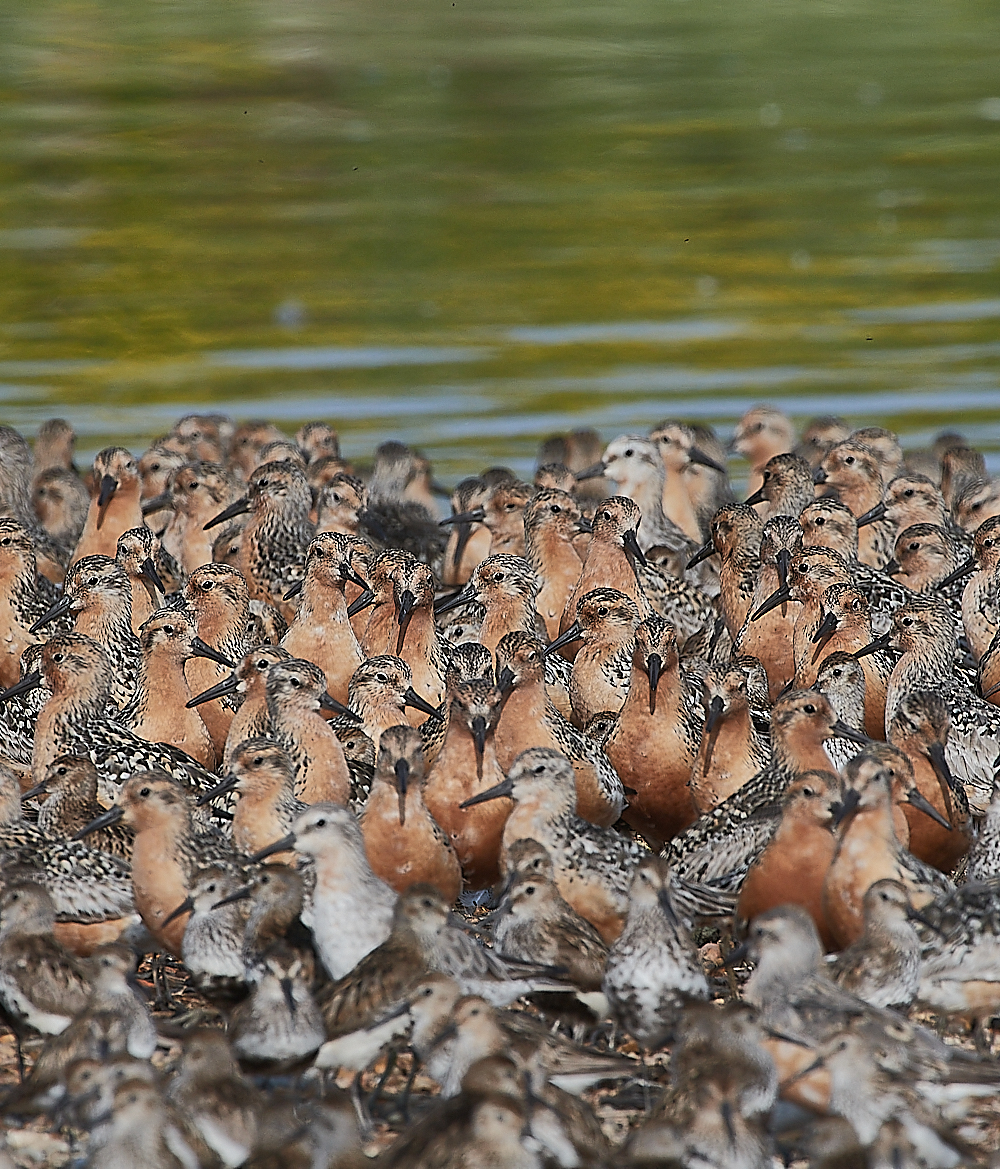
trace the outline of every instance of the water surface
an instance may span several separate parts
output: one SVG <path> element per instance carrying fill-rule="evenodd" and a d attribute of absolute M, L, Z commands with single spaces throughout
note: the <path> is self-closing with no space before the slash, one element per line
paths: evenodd
<path fill-rule="evenodd" d="M 28 431 L 56 412 L 72 419 L 86 453 L 113 439 L 140 449 L 184 410 L 210 407 L 272 417 L 289 430 L 312 416 L 336 421 L 349 454 L 362 455 L 387 436 L 421 444 L 446 480 L 501 460 L 527 471 L 540 437 L 568 426 L 595 424 L 609 437 L 672 416 L 711 421 L 724 434 L 751 401 L 778 401 L 798 418 L 836 411 L 858 424 L 889 424 L 916 446 L 947 424 L 1000 453 L 1000 77 L 996 65 L 1000 10 L 984 0 L 940 4 L 829 0 L 538 2 L 246 0 L 59 0 L 8 5 L 0 18 L 0 416 Z"/>

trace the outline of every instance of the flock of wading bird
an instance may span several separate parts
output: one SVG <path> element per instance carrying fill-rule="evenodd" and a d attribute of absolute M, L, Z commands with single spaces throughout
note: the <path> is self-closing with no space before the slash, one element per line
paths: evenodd
<path fill-rule="evenodd" d="M 267 423 L 190 414 L 140 456 L 108 447 L 79 475 L 67 423 L 46 422 L 32 448 L 15 429 L 0 431 L 0 1004 L 20 1065 L 2 1100 L 9 1166 L 31 1131 L 68 1133 L 65 1155 L 96 1169 L 359 1166 L 377 1153 L 385 1166 L 526 1169 L 627 1165 L 751 1169 L 797 1160 L 816 1166 L 944 1169 L 982 1161 L 996 1145 L 1000 1070 L 992 1055 L 991 1017 L 1000 1010 L 1000 789 L 993 780 L 1000 739 L 1000 486 L 959 434 L 904 454 L 894 433 L 817 418 L 798 439 L 781 412 L 756 406 L 739 421 L 731 446 L 751 467 L 750 498 L 735 502 L 716 435 L 672 421 L 604 445 L 588 430 L 547 441 L 532 485 L 499 467 L 458 483 L 442 520 L 428 461 L 396 441 L 381 444 L 363 478 L 341 459 L 335 430 L 316 421 L 290 439 Z M 136 990 L 136 964 L 150 954 L 150 996 Z"/>

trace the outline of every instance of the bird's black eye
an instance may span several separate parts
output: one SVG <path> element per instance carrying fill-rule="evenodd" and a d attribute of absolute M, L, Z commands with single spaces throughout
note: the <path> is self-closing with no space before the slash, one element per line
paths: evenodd
<path fill-rule="evenodd" d="M 216 890 L 216 884 L 212 882 L 207 888 L 207 892 L 214 893 Z"/>
<path fill-rule="evenodd" d="M 525 891 L 526 895 L 530 896 L 534 895 L 536 890 L 534 886 L 526 886 Z"/>
<path fill-rule="evenodd" d="M 807 704 L 802 708 L 805 712 L 810 714 L 815 713 L 815 706 L 812 704 Z"/>
<path fill-rule="evenodd" d="M 300 688 L 302 684 L 298 678 L 291 678 L 290 683 L 293 688 Z"/>
<path fill-rule="evenodd" d="M 610 611 L 606 607 L 602 607 L 598 609 L 598 617 L 606 617 Z"/>
<path fill-rule="evenodd" d="M 267 479 L 262 479 L 258 481 L 258 486 L 262 488 L 269 486 Z"/>
<path fill-rule="evenodd" d="M 765 470 L 762 474 L 762 480 L 765 482 L 769 481 L 772 476 L 772 471 Z"/>
<path fill-rule="evenodd" d="M 60 653 L 56 653 L 52 655 L 52 660 L 56 662 L 62 662 L 64 659 L 64 655 Z"/>
<path fill-rule="evenodd" d="M 544 765 L 539 763 L 533 770 L 533 774 L 540 775 L 544 773 Z"/>
<path fill-rule="evenodd" d="M 808 797 L 812 797 L 816 794 L 815 790 L 809 787 L 804 787 L 802 790 L 803 794 Z"/>
<path fill-rule="evenodd" d="M 255 766 L 260 766 L 263 762 L 265 758 L 261 755 L 254 756 L 252 761 Z"/>
<path fill-rule="evenodd" d="M 150 464 L 149 469 L 154 472 L 161 470 L 161 464 L 157 463 Z"/>
<path fill-rule="evenodd" d="M 908 627 L 912 625 L 913 623 L 912 619 L 908 618 L 903 618 L 901 622 L 903 625 Z"/>
<path fill-rule="evenodd" d="M 167 634 L 172 636 L 175 632 L 175 627 L 169 624 L 162 627 Z"/>
<path fill-rule="evenodd" d="M 10 537 L 6 537 L 0 542 L 4 546 L 9 546 L 12 542 Z"/>
<path fill-rule="evenodd" d="M 631 457 L 634 455 L 634 451 L 630 448 L 625 451 L 625 457 Z"/>
<path fill-rule="evenodd" d="M 377 673 L 376 676 L 376 680 L 382 683 L 388 683 L 389 679 L 385 673 Z"/>
<path fill-rule="evenodd" d="M 317 827 L 325 827 L 327 823 L 326 819 L 323 818 L 315 822 Z"/>
<path fill-rule="evenodd" d="M 505 510 L 509 512 L 516 510 L 518 505 L 515 503 L 509 503 L 505 505 Z"/>
<path fill-rule="evenodd" d="M 495 577 L 495 582 L 502 582 L 505 578 L 505 573 L 497 573 Z"/>
<path fill-rule="evenodd" d="M 141 798 L 147 798 L 151 794 L 151 790 L 149 787 L 145 787 L 141 789 L 139 794 Z"/>
<path fill-rule="evenodd" d="M 849 465 L 853 465 L 856 459 L 852 456 L 848 456 L 845 460 L 845 463 Z"/>
<path fill-rule="evenodd" d="M 823 526 L 826 522 L 823 517 L 818 517 L 815 521 L 816 526 Z"/>
<path fill-rule="evenodd" d="M 908 550 L 913 551 L 917 551 L 920 547 L 920 542 L 911 542 L 908 546 Z"/>
<path fill-rule="evenodd" d="M 906 489 L 903 493 L 905 497 L 909 498 L 914 495 L 913 489 Z"/>
<path fill-rule="evenodd" d="M 552 505 L 550 510 L 554 514 L 559 514 L 562 509 L 557 505 Z"/>

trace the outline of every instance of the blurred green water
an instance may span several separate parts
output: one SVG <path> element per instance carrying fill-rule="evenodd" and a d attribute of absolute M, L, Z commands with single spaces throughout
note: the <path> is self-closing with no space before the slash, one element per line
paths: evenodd
<path fill-rule="evenodd" d="M 139 448 L 183 410 L 209 404 L 294 425 L 316 415 L 338 421 L 347 451 L 361 454 L 389 435 L 421 443 L 449 476 L 501 459 L 526 467 L 541 434 L 594 422 L 609 436 L 673 414 L 711 419 L 723 432 L 752 400 L 782 400 L 796 416 L 832 411 L 897 427 L 911 445 L 946 424 L 960 426 L 983 447 L 1000 450 L 1000 78 L 996 66 L 1000 9 L 989 3 L 748 2 L 486 3 L 481 0 L 307 2 L 81 1 L 7 5 L 0 14 L 0 402 L 5 420 L 28 429 L 55 412 L 72 418 L 88 451 L 115 437 Z M 590 324 L 591 330 L 539 332 L 538 328 Z"/>

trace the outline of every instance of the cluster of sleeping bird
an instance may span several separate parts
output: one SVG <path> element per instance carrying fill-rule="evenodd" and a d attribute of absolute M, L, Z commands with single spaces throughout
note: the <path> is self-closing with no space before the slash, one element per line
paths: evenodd
<path fill-rule="evenodd" d="M 813 1165 L 952 1169 L 996 1147 L 1000 1070 L 992 1059 L 990 1022 L 1000 1004 L 1000 789 L 993 780 L 1000 739 L 1000 487 L 960 434 L 904 454 L 894 433 L 816 418 L 798 438 L 783 413 L 759 405 L 738 421 L 730 448 L 750 466 L 750 497 L 737 503 L 715 433 L 673 421 L 605 444 L 590 430 L 546 441 L 532 484 L 497 466 L 456 485 L 444 519 L 428 461 L 398 442 L 384 442 L 363 470 L 343 461 L 332 426 L 311 422 L 290 439 L 268 423 L 190 414 L 141 455 L 108 447 L 78 474 L 70 426 L 53 419 L 30 445 L 11 427 L 0 431 L 0 1006 L 16 1042 L 21 1080 L 2 1098 L 10 1165 L 25 1125 L 67 1132 L 79 1161 L 96 1169 L 363 1166 L 376 1149 L 385 1166 L 526 1169 L 625 1164 L 753 1169 L 798 1159 Z M 200 1006 L 170 1004 L 169 956 L 179 960 Z M 154 1019 L 133 975 L 146 954 L 161 1010 Z M 631 1132 L 605 1130 L 592 1107 L 632 1117 Z M 978 1050 L 954 1039 L 970 1027 Z"/>

